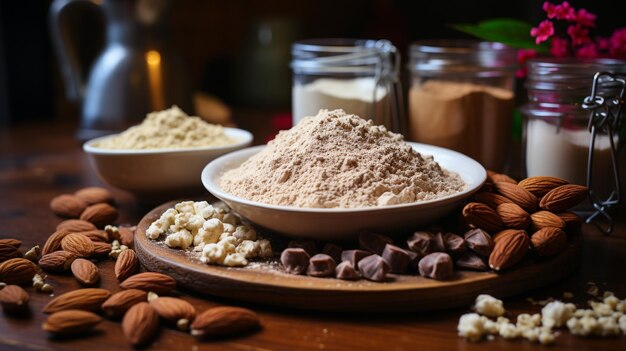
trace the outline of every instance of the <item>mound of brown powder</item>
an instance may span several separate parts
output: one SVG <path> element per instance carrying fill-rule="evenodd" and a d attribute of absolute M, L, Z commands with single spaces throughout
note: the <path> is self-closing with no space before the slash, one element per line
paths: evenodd
<path fill-rule="evenodd" d="M 283 131 L 260 152 L 247 160 L 237 168 L 224 173 L 221 179 L 221 185 L 224 190 L 239 197 L 268 204 L 316 208 L 354 208 L 390 205 L 434 199 L 461 191 L 465 185 L 458 175 L 441 168 L 430 156 L 421 155 L 404 142 L 402 135 L 389 132 L 382 126 L 373 125 L 371 121 L 347 114 L 342 110 L 320 110 L 317 116 L 304 118 L 299 124 L 287 131 Z"/>

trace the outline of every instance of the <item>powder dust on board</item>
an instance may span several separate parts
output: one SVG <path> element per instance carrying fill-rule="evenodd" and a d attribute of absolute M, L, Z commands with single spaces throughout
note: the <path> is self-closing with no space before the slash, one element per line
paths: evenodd
<path fill-rule="evenodd" d="M 421 155 L 404 142 L 402 135 L 387 131 L 385 127 L 373 125 L 371 121 L 347 114 L 342 110 L 320 110 L 318 115 L 305 118 L 290 130 L 282 131 L 262 151 L 248 159 L 237 168 L 225 172 L 221 178 L 221 185 L 224 190 L 239 197 L 268 204 L 313 208 L 355 208 L 381 206 L 421 201 L 434 199 L 461 191 L 466 186 L 459 176 L 440 167 L 431 156 Z"/>

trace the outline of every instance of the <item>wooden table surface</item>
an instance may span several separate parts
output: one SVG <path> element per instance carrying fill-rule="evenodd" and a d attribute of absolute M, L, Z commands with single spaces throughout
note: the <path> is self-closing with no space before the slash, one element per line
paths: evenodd
<path fill-rule="evenodd" d="M 371 350 L 439 350 L 456 349 L 467 350 L 490 349 L 524 350 L 544 347 L 524 340 L 507 341 L 499 338 L 493 341 L 470 343 L 457 336 L 456 328 L 459 316 L 467 312 L 469 308 L 396 315 L 375 314 L 366 312 L 356 315 L 303 312 L 204 297 L 181 290 L 184 298 L 192 302 L 201 311 L 211 306 L 227 304 L 244 306 L 253 309 L 261 316 L 263 327 L 259 332 L 239 337 L 217 340 L 199 341 L 184 333 L 164 328 L 148 349 L 177 350 L 226 349 L 245 350 L 344 349 Z M 96 177 L 78 143 L 73 138 L 73 126 L 49 123 L 0 129 L 0 238 L 13 237 L 23 241 L 23 249 L 36 244 L 42 245 L 60 220 L 50 212 L 48 205 L 51 198 L 59 194 L 71 192 L 88 185 L 103 185 Z M 586 293 L 588 282 L 596 282 L 602 291 L 607 290 L 614 291 L 619 298 L 626 298 L 626 217 L 622 214 L 615 231 L 610 237 L 605 237 L 590 227 L 585 228 L 584 245 L 581 268 L 577 273 L 561 283 L 505 300 L 505 307 L 513 314 L 539 312 L 541 307 L 530 304 L 525 298 L 531 297 L 537 300 L 552 296 L 560 297 L 564 291 L 574 292 L 576 303 L 583 304 L 590 298 Z M 119 322 L 106 320 L 97 327 L 95 331 L 75 339 L 57 340 L 50 338 L 40 327 L 45 318 L 41 308 L 52 298 L 46 294 L 34 292 L 29 286 L 31 312 L 29 316 L 17 318 L 3 314 L 0 318 L 0 350 L 118 350 L 131 349 L 122 334 Z M 558 337 L 551 349 L 626 350 L 626 337 L 602 339 L 573 337 L 565 329 Z M 137 204 L 131 196 L 120 191 L 114 191 L 120 210 L 120 223 L 136 223 L 150 208 Z M 71 276 L 50 275 L 47 281 L 56 287 L 53 294 L 57 295 L 81 287 Z M 113 273 L 113 261 L 101 261 L 98 265 L 103 273 L 100 286 L 115 292 L 120 289 Z"/>

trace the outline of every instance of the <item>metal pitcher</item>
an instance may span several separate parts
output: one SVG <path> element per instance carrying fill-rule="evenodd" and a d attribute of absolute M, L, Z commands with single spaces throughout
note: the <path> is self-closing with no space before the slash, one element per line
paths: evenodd
<path fill-rule="evenodd" d="M 168 44 L 169 31 L 165 22 L 168 11 L 168 0 L 55 0 L 52 4 L 49 16 L 53 42 L 60 62 L 68 99 L 79 104 L 82 112 L 80 129 L 77 134 L 79 139 L 83 140 L 120 131 L 142 120 L 148 112 L 165 109 L 175 103 L 188 113 L 192 113 L 192 96 L 180 57 Z M 106 43 L 104 48 L 90 70 L 88 80 L 82 77 L 76 46 L 72 42 L 71 29 L 68 22 L 68 12 L 78 10 L 78 3 L 100 8 L 105 15 L 106 31 Z"/>

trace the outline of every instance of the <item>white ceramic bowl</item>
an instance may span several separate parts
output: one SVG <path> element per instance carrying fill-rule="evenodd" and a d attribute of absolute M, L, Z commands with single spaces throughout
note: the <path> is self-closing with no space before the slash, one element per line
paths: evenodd
<path fill-rule="evenodd" d="M 224 128 L 227 135 L 238 141 L 231 145 L 215 147 L 204 147 L 177 149 L 158 149 L 142 150 L 120 149 L 105 149 L 92 146 L 96 142 L 114 136 L 112 135 L 89 140 L 83 145 L 83 149 L 88 155 L 92 165 L 103 180 L 114 187 L 133 193 L 140 201 L 151 202 L 183 197 L 192 194 L 202 194 L 204 190 L 198 176 L 206 164 L 212 160 L 229 152 L 241 149 L 250 145 L 253 138 L 252 134 L 244 130 L 233 128 Z"/>
<path fill-rule="evenodd" d="M 423 154 L 434 156 L 435 161 L 448 170 L 458 173 L 467 185 L 464 190 L 455 194 L 433 200 L 380 207 L 324 209 L 272 205 L 245 199 L 225 192 L 219 185 L 219 178 L 226 171 L 237 167 L 251 156 L 261 151 L 265 146 L 251 147 L 219 157 L 208 164 L 202 172 L 202 183 L 212 194 L 226 203 L 236 212 L 253 223 L 270 230 L 295 238 L 307 238 L 320 240 L 341 241 L 354 239 L 361 230 L 370 230 L 383 233 L 394 234 L 414 230 L 420 226 L 433 223 L 460 206 L 462 202 L 479 189 L 486 179 L 486 171 L 478 162 L 460 153 L 447 149 L 430 145 L 415 143 L 408 143 L 417 151 Z"/>

